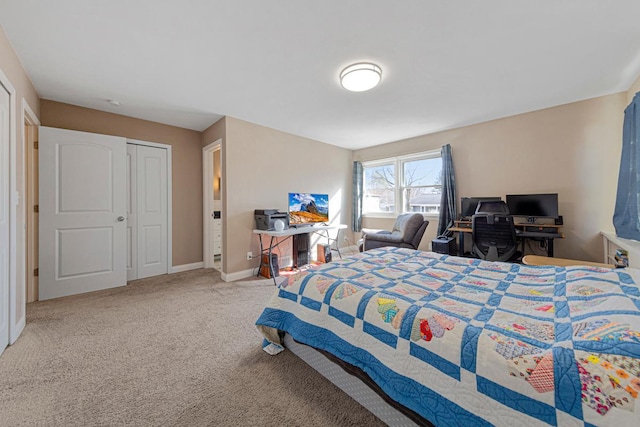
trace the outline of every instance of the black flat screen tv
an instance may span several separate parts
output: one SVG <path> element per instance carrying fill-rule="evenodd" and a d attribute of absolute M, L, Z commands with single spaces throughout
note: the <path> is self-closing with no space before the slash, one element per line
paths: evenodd
<path fill-rule="evenodd" d="M 501 197 L 462 197 L 461 200 L 461 215 L 460 213 L 461 220 L 470 220 L 474 214 L 480 201 L 498 201 L 502 200 Z"/>
<path fill-rule="evenodd" d="M 329 223 L 329 198 L 328 194 L 296 193 L 289 193 L 288 198 L 288 202 L 289 226 L 312 225 L 316 223 Z"/>
<path fill-rule="evenodd" d="M 530 194 L 506 195 L 506 203 L 512 216 L 526 217 L 531 219 L 538 218 L 558 218 L 558 193 L 550 193 L 548 194 Z"/>

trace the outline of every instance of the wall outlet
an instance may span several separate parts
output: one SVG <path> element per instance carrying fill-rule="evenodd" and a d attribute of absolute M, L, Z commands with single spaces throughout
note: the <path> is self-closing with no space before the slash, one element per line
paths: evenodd
<path fill-rule="evenodd" d="M 248 252 L 247 253 L 247 260 L 251 260 L 253 259 L 253 255 L 251 251 L 250 251 Z"/>

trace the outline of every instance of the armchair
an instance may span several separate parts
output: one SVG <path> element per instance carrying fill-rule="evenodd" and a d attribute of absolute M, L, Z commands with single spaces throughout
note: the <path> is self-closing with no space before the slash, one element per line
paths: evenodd
<path fill-rule="evenodd" d="M 405 247 L 403 248 L 417 249 L 424 233 L 429 223 L 419 212 L 412 214 L 402 214 L 398 216 L 393 226 L 392 231 L 363 229 L 363 241 L 359 251 L 363 251 L 386 246 Z"/>

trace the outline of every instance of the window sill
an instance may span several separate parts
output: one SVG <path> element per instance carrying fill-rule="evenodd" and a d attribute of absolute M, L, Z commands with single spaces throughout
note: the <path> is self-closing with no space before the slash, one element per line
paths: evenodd
<path fill-rule="evenodd" d="M 382 219 L 394 219 L 400 214 L 394 214 L 396 213 L 391 214 L 375 213 L 371 213 L 367 214 L 362 214 L 363 218 Z M 432 221 L 436 220 L 436 222 L 439 218 L 439 214 L 432 214 L 422 213 L 424 219 L 427 220 Z M 420 213 L 418 212 L 413 212 L 416 213 Z"/>

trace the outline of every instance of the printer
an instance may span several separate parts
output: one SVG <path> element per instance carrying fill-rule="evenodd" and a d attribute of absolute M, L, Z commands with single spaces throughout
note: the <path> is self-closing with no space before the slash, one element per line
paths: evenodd
<path fill-rule="evenodd" d="M 285 229 L 289 228 L 289 220 L 288 213 L 282 213 L 275 209 L 255 209 L 254 214 L 255 221 L 257 229 L 262 230 L 273 230 L 275 227 L 275 221 L 279 219 L 283 221 L 285 225 Z"/>

